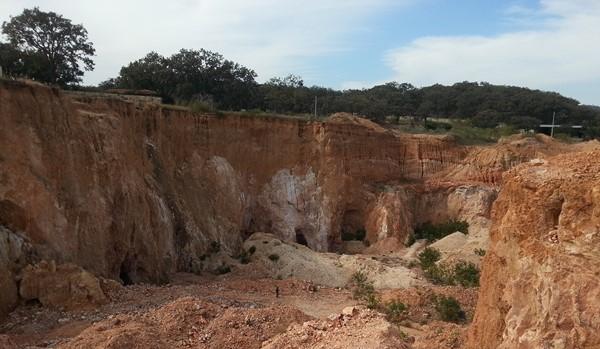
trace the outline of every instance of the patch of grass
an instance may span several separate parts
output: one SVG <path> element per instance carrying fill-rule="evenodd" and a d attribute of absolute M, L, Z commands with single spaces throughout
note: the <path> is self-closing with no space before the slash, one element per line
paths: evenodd
<path fill-rule="evenodd" d="M 278 261 L 280 257 L 279 256 L 278 254 L 272 254 L 268 256 L 269 259 L 273 262 L 274 262 Z"/>
<path fill-rule="evenodd" d="M 448 322 L 460 323 L 466 321 L 466 314 L 462 309 L 458 301 L 454 298 L 449 296 L 450 297 L 440 296 L 436 300 L 435 308 L 439 315 L 442 320 Z"/>
<path fill-rule="evenodd" d="M 428 242 L 432 242 L 440 239 L 457 231 L 462 233 L 467 234 L 469 225 L 466 221 L 451 220 L 445 223 L 437 224 L 433 224 L 429 222 L 423 224 L 416 228 L 414 234 L 414 239 L 427 239 Z"/>
<path fill-rule="evenodd" d="M 434 264 L 441 259 L 441 253 L 437 249 L 429 247 L 428 247 L 418 254 L 418 257 L 419 263 L 423 270 L 426 270 L 436 265 Z"/>

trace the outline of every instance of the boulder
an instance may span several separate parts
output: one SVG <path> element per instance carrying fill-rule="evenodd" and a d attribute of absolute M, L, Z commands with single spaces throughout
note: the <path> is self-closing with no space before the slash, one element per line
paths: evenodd
<path fill-rule="evenodd" d="M 62 264 L 57 266 L 53 261 L 49 262 L 43 261 L 36 265 L 29 265 L 23 271 L 22 279 L 20 285 L 19 294 L 25 300 L 37 300 L 45 306 L 67 309 L 72 310 L 83 308 L 92 308 L 101 304 L 105 304 L 108 300 L 102 289 L 99 279 L 92 274 L 77 266 L 72 264 Z"/>

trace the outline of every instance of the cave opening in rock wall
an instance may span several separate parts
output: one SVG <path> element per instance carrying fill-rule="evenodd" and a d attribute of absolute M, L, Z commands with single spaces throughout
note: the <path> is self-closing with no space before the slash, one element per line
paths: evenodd
<path fill-rule="evenodd" d="M 302 230 L 297 228 L 296 230 L 295 228 L 295 237 L 296 243 L 303 245 L 308 247 L 308 243 L 304 234 Z"/>
<path fill-rule="evenodd" d="M 134 284 L 133 283 L 133 281 L 131 271 L 131 263 L 130 263 L 126 260 L 121 263 L 119 277 L 125 286 Z"/>

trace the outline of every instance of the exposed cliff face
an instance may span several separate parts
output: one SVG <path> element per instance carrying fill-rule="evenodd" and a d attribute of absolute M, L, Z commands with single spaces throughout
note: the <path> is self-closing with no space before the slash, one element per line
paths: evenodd
<path fill-rule="evenodd" d="M 557 156 L 546 161 L 536 160 L 519 166 L 505 174 L 503 188 L 494 206 L 490 249 L 485 256 L 478 307 L 469 334 L 467 348 L 600 348 L 600 279 L 597 274 L 600 269 L 600 173 L 600 150 Z"/>
<path fill-rule="evenodd" d="M 340 239 L 341 226 L 365 225 L 366 210 L 379 195 L 379 183 L 399 183 L 420 180 L 461 161 L 466 151 L 445 137 L 398 135 L 356 118 L 339 116 L 328 122 L 311 122 L 293 119 L 203 115 L 151 105 L 137 105 L 116 100 L 79 97 L 75 101 L 55 89 L 17 82 L 3 82 L 0 86 L 0 225 L 29 241 L 40 258 L 62 262 L 72 262 L 98 274 L 131 282 L 145 281 L 165 282 L 173 271 L 199 269 L 199 260 L 213 241 L 219 241 L 223 250 L 233 253 L 240 247 L 244 233 L 267 231 L 287 240 L 304 240 L 312 249 L 325 250 Z"/>

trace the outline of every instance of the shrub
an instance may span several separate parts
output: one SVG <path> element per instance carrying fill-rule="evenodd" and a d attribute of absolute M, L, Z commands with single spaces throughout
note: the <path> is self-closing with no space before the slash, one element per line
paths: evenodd
<path fill-rule="evenodd" d="M 351 279 L 353 298 L 361 301 L 365 303 L 368 308 L 373 309 L 377 308 L 380 303 L 379 297 L 376 295 L 373 283 L 369 281 L 365 273 L 360 271 L 358 271 L 353 274 Z"/>
<path fill-rule="evenodd" d="M 399 301 L 394 300 L 387 303 L 384 310 L 388 320 L 393 323 L 398 323 L 403 320 L 408 308 L 405 304 Z"/>
<path fill-rule="evenodd" d="M 268 256 L 269 259 L 274 262 L 278 261 L 280 257 L 279 256 L 278 254 L 272 254 Z"/>
<path fill-rule="evenodd" d="M 447 131 L 451 129 L 452 129 L 452 125 L 448 123 L 442 122 L 438 122 L 427 120 L 424 123 L 424 127 L 429 130 L 438 130 L 438 129 Z"/>
<path fill-rule="evenodd" d="M 429 247 L 426 247 L 418 256 L 419 262 L 423 270 L 425 270 L 435 265 L 435 261 L 436 263 L 441 257 L 441 253 L 437 249 Z"/>
<path fill-rule="evenodd" d="M 461 261 L 452 266 L 445 264 L 437 264 L 433 263 L 423 268 L 425 277 L 432 283 L 438 285 L 460 285 L 464 287 L 475 287 L 479 286 L 480 271 L 476 265 L 470 262 Z"/>
<path fill-rule="evenodd" d="M 445 223 L 435 225 L 428 222 L 421 225 L 415 229 L 414 236 L 415 239 L 427 239 L 428 242 L 432 242 L 440 239 L 446 236 L 458 231 L 467 234 L 469 225 L 466 221 L 451 220 Z"/>
<path fill-rule="evenodd" d="M 480 272 L 478 268 L 475 264 L 470 262 L 461 261 L 454 265 L 454 278 L 455 282 L 465 287 L 475 287 L 479 286 L 479 282 Z"/>
<path fill-rule="evenodd" d="M 455 285 L 453 270 L 445 264 L 439 265 L 434 264 L 428 268 L 424 270 L 425 276 L 428 280 L 434 284 L 439 285 Z"/>
<path fill-rule="evenodd" d="M 215 271 L 217 275 L 220 275 L 225 274 L 231 272 L 231 267 L 225 264 L 220 265 Z"/>
<path fill-rule="evenodd" d="M 256 248 L 255 246 L 251 246 L 248 250 L 248 252 L 251 256 L 252 255 L 256 252 Z"/>
<path fill-rule="evenodd" d="M 435 308 L 439 315 L 442 320 L 448 322 L 454 322 L 456 323 L 464 321 L 466 317 L 465 313 L 456 299 L 451 297 L 440 296 L 436 301 Z"/>

